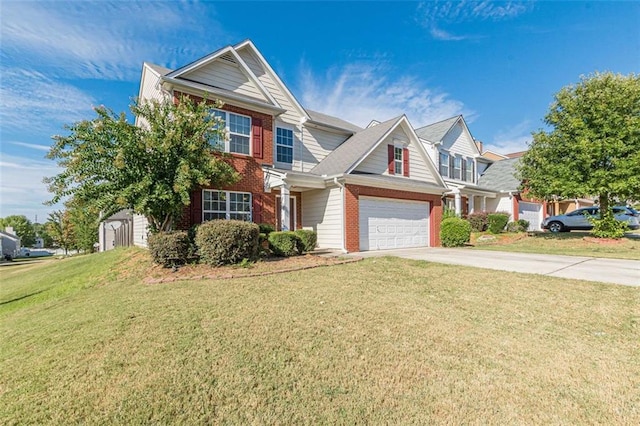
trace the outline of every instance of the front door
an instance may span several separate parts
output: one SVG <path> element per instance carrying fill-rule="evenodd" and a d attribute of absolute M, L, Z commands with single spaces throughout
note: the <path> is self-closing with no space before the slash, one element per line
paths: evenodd
<path fill-rule="evenodd" d="M 289 230 L 293 231 L 297 228 L 295 228 L 296 222 L 295 223 L 296 205 L 296 197 L 290 197 L 290 203 L 289 226 Z M 282 214 L 281 207 L 281 198 L 278 194 L 276 197 L 276 228 L 278 231 L 282 231 L 281 218 Z"/>

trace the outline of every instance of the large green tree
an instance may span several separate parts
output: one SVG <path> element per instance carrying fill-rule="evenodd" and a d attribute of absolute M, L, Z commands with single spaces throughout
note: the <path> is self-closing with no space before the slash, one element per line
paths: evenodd
<path fill-rule="evenodd" d="M 12 215 L 4 218 L 0 218 L 0 228 L 4 229 L 5 227 L 9 226 L 13 228 L 14 232 L 20 239 L 21 245 L 27 247 L 32 247 L 35 243 L 36 234 L 35 229 L 31 221 L 25 215 Z"/>
<path fill-rule="evenodd" d="M 590 195 L 598 197 L 604 219 L 612 222 L 610 206 L 615 202 L 640 200 L 640 75 L 631 74 L 627 76 L 607 72 L 584 76 L 577 84 L 564 87 L 556 94 L 544 121 L 549 127 L 549 131 L 541 130 L 533 134 L 533 140 L 520 165 L 520 176 L 526 189 L 535 197 L 542 199 L 561 197 L 576 198 Z"/>
<path fill-rule="evenodd" d="M 178 102 L 166 101 L 133 102 L 130 109 L 139 122 L 137 126 L 128 121 L 125 113 L 117 114 L 103 106 L 95 108 L 97 118 L 81 121 L 66 127 L 70 134 L 66 136 L 54 136 L 54 144 L 47 157 L 56 161 L 64 170 L 58 175 L 45 179 L 53 196 L 51 204 L 71 196 L 78 202 L 102 212 L 105 218 L 123 208 L 130 208 L 146 217 L 152 231 L 170 230 L 190 202 L 190 193 L 198 187 L 206 185 L 221 186 L 233 183 L 238 177 L 232 166 L 226 162 L 223 155 L 214 155 L 215 144 L 209 143 L 224 137 L 222 128 L 211 114 L 211 108 L 221 106 L 203 100 L 198 102 L 184 96 Z"/>
<path fill-rule="evenodd" d="M 69 211 L 58 211 L 51 212 L 45 225 L 47 232 L 51 237 L 54 245 L 65 250 L 65 254 L 69 252 L 67 251 L 75 246 L 75 236 L 72 223 L 71 223 Z"/>

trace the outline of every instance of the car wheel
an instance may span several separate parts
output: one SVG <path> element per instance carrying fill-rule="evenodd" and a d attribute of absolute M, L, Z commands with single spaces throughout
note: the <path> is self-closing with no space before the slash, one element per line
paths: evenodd
<path fill-rule="evenodd" d="M 563 231 L 563 225 L 561 222 L 553 221 L 555 222 L 551 222 L 548 226 L 549 231 L 553 233 L 558 233 Z"/>

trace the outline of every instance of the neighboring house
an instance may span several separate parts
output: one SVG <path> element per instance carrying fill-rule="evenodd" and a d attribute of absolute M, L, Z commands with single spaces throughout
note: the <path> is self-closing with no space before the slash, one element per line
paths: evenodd
<path fill-rule="evenodd" d="M 496 192 L 496 198 L 490 200 L 487 204 L 487 211 L 496 212 L 506 212 L 510 214 L 510 221 L 515 221 L 522 219 L 529 221 L 529 231 L 537 231 L 541 230 L 541 224 L 547 211 L 547 203 L 529 199 L 519 189 L 521 182 L 516 178 L 517 166 L 520 160 L 519 156 L 495 162 L 488 167 L 480 177 L 478 183 L 481 186 Z"/>
<path fill-rule="evenodd" d="M 274 225 L 278 230 L 309 229 L 317 231 L 319 247 L 338 249 L 349 252 L 404 247 L 438 246 L 443 194 L 449 191 L 431 156 L 428 143 L 424 143 L 404 115 L 381 122 L 373 121 L 365 130 L 339 118 L 305 109 L 291 93 L 250 40 L 232 46 L 228 46 L 182 67 L 172 70 L 147 63 L 143 65 L 139 99 L 178 99 L 183 94 L 196 98 L 221 99 L 225 104 L 218 110 L 211 111 L 224 122 L 227 138 L 223 141 L 211 141 L 232 155 L 230 161 L 242 177 L 236 184 L 222 188 L 206 187 L 195 190 L 178 226 L 182 230 L 211 219 L 238 219 Z M 145 223 L 143 218 L 134 215 L 134 244 L 145 245 L 143 227 Z M 468 154 L 473 163 L 472 177 L 476 181 L 478 148 Z M 465 194 L 482 195 L 482 191 L 469 188 Z"/>
<path fill-rule="evenodd" d="M 478 211 L 484 211 L 489 209 L 488 204 L 498 196 L 492 189 L 484 188 L 478 181 L 479 177 L 492 162 L 492 160 L 481 155 L 479 147 L 470 132 L 463 116 L 460 115 L 416 129 L 416 133 L 422 141 L 433 161 L 437 166 L 440 174 L 450 190 L 445 200 L 447 207 L 455 211 L 459 215 L 464 215 Z"/>
<path fill-rule="evenodd" d="M 99 226 L 98 251 L 103 252 L 118 247 L 132 245 L 134 238 L 133 234 L 134 224 L 134 216 L 131 210 L 122 210 L 100 222 Z"/>
<path fill-rule="evenodd" d="M 19 237 L 14 233 L 13 227 L 6 227 L 4 231 L 0 231 L 0 250 L 2 253 L 2 259 L 12 259 L 17 256 L 21 246 L 21 242 Z"/>

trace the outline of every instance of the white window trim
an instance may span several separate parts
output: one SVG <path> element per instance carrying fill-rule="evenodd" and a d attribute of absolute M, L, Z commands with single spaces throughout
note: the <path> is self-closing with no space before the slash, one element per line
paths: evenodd
<path fill-rule="evenodd" d="M 450 154 L 447 152 L 439 152 L 438 154 L 439 168 L 439 172 L 443 177 L 448 178 L 450 177 L 450 171 L 449 162 Z M 443 155 L 446 156 L 446 164 L 443 164 L 445 165 L 447 169 L 447 173 L 445 174 L 442 173 L 443 165 L 442 160 L 441 156 Z"/>
<path fill-rule="evenodd" d="M 290 230 L 294 232 L 297 228 L 297 214 L 296 197 L 292 196 L 290 196 L 290 207 L 289 205 L 290 213 L 290 217 L 293 217 L 293 229 Z M 278 229 L 277 230 L 277 231 L 281 231 L 281 223 L 277 223 L 276 222 L 276 227 L 278 228 L 278 224 L 280 229 Z M 276 199 L 280 199 L 282 195 L 276 195 Z M 282 221 L 282 215 L 280 211 L 280 222 Z M 275 205 L 278 205 L 277 201 Z M 280 206 L 282 205 L 280 202 Z"/>
<path fill-rule="evenodd" d="M 465 174 L 465 181 L 473 183 L 475 183 L 475 160 L 471 158 L 466 158 L 464 159 L 465 163 L 465 169 L 466 167 Z M 467 180 L 467 175 L 470 173 L 471 180 Z M 469 169 L 469 166 L 471 166 L 471 169 Z"/>
<path fill-rule="evenodd" d="M 295 157 L 295 130 L 291 127 L 277 125 L 275 132 L 275 141 L 274 158 L 274 162 L 281 164 L 292 165 L 294 161 Z M 278 141 L 277 130 L 280 129 L 287 130 L 292 132 L 292 146 L 290 147 L 286 145 L 279 144 Z M 291 148 L 292 152 L 292 159 L 291 163 L 284 162 L 278 161 L 277 156 L 277 152 L 278 146 L 286 147 L 287 148 Z"/>
<path fill-rule="evenodd" d="M 462 181 L 463 180 L 462 173 L 462 165 L 463 157 L 457 155 L 453 157 L 454 159 L 454 163 L 453 161 L 454 166 L 453 171 L 453 179 Z M 459 160 L 460 167 L 458 169 L 456 166 L 456 160 Z M 459 174 L 458 177 L 456 177 L 456 170 L 459 170 Z"/>
<path fill-rule="evenodd" d="M 250 116 L 220 109 L 211 109 L 211 111 L 221 112 L 225 114 L 224 127 L 225 136 L 224 137 L 224 152 L 237 155 L 250 156 L 253 154 L 252 150 L 253 146 L 252 133 L 252 117 Z M 249 134 L 247 135 L 242 134 L 233 132 L 230 131 L 230 113 L 237 116 L 244 117 L 249 119 Z M 236 135 L 249 138 L 249 152 L 248 154 L 237 152 L 230 152 L 230 145 L 231 135 Z"/>
<path fill-rule="evenodd" d="M 234 191 L 227 191 L 215 189 L 202 189 L 202 212 L 201 221 L 204 222 L 209 220 L 205 220 L 205 213 L 222 213 L 222 211 L 205 210 L 205 199 L 204 194 L 206 191 L 210 192 L 225 193 L 225 220 L 230 220 L 230 216 L 232 212 L 230 210 L 230 204 L 231 200 L 230 194 L 236 194 L 249 195 L 249 202 L 250 206 L 248 223 L 253 221 L 253 197 L 252 193 L 248 192 Z"/>
<path fill-rule="evenodd" d="M 404 176 L 404 147 L 401 145 L 396 144 L 395 146 L 394 144 L 394 173 L 395 175 Z M 396 150 L 400 150 L 400 159 L 396 159 Z"/>

